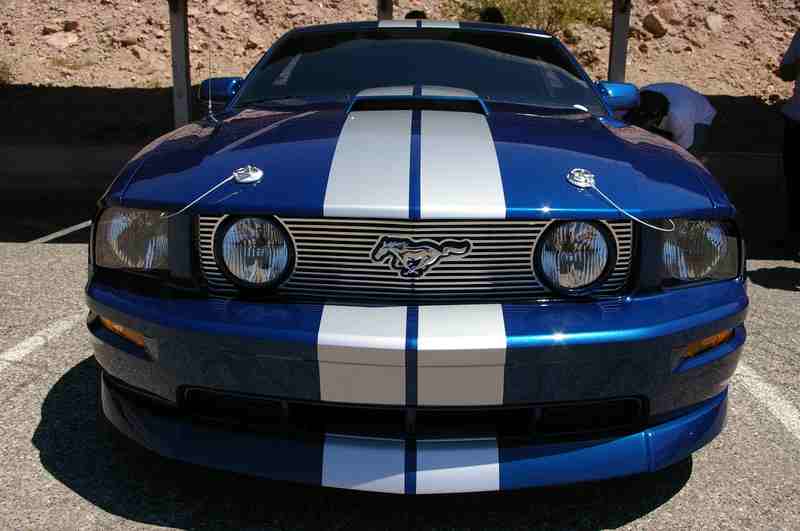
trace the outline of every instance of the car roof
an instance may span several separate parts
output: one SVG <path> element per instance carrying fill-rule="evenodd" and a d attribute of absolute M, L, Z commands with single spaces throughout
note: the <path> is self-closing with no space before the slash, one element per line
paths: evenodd
<path fill-rule="evenodd" d="M 452 31 L 465 30 L 521 34 L 543 38 L 552 38 L 552 34 L 536 29 L 516 26 L 469 21 L 471 22 L 456 22 L 459 27 L 443 27 Z M 293 29 L 289 33 L 354 31 L 379 29 L 381 21 L 366 21 L 334 23 L 305 26 Z M 451 23 L 455 21 L 434 21 L 426 19 L 416 20 L 397 19 L 390 22 L 405 22 L 412 23 L 417 22 L 417 29 L 442 29 L 442 26 L 425 27 L 426 23 L 446 22 Z M 392 26 L 384 29 L 415 29 Z"/>

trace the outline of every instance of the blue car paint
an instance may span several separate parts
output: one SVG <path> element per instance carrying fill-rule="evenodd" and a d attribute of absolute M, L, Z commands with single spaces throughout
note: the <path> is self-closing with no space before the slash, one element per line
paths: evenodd
<path fill-rule="evenodd" d="M 637 395 L 649 398 L 651 417 L 666 421 L 620 439 L 500 448 L 500 489 L 599 479 L 656 470 L 687 456 L 715 436 L 724 425 L 728 382 L 738 362 L 745 336 L 743 324 L 748 302 L 743 282 L 739 279 L 606 301 L 504 304 L 503 312 L 507 334 L 507 360 L 503 404 Z M 97 356 L 105 372 L 173 403 L 181 385 L 221 386 L 230 390 L 313 400 L 320 400 L 316 343 L 323 307 L 318 304 L 285 304 L 148 297 L 105 285 L 90 276 L 86 299 L 91 310 L 147 334 L 146 348 L 140 349 L 96 325 L 90 326 Z M 527 107 L 486 101 L 506 196 L 507 219 L 619 219 L 623 216 L 591 192 L 570 188 L 562 177 L 573 167 L 592 168 L 602 190 L 635 214 L 650 218 L 671 217 L 730 218 L 735 211 L 711 175 L 690 154 L 659 138 L 607 116 L 540 116 Z M 207 214 L 270 213 L 287 216 L 321 216 L 328 173 L 338 137 L 347 115 L 348 102 L 310 101 L 303 106 L 236 109 L 237 95 L 215 123 L 202 121 L 180 129 L 148 145 L 120 173 L 100 204 L 176 210 L 242 165 L 256 164 L 265 170 L 264 182 L 246 187 L 225 187 L 199 204 L 197 210 Z M 209 466 L 275 478 L 320 484 L 322 442 L 223 431 L 180 419 L 162 419 L 116 395 L 104 385 L 102 406 L 109 419 L 127 435 L 164 455 Z M 736 330 L 732 340 L 694 358 L 683 361 L 679 351 L 689 342 L 728 329 Z M 461 28 L 481 31 L 526 33 L 540 39 L 548 35 L 519 28 L 465 22 Z M 300 28 L 291 33 L 376 28 L 374 22 Z M 414 333 L 407 335 L 406 356 L 416 356 Z M 418 307 L 410 306 L 406 323 L 413 328 Z M 415 396 L 413 371 L 406 373 L 411 396 Z M 414 468 L 413 454 L 406 453 L 407 472 Z M 406 477 L 406 490 L 415 491 L 413 477 Z M 580 66 L 581 77 L 593 85 Z"/>
<path fill-rule="evenodd" d="M 728 281 L 614 302 L 560 302 L 549 304 L 503 304 L 507 338 L 504 403 L 600 399 L 608 397 L 641 395 L 650 397 L 652 414 L 657 415 L 694 404 L 723 390 L 736 365 L 744 338 L 743 330 L 709 359 L 687 371 L 676 370 L 681 363 L 680 349 L 691 341 L 742 325 L 748 303 L 741 281 Z M 241 301 L 205 301 L 148 297 L 94 282 L 87 289 L 87 303 L 91 310 L 139 331 L 155 340 L 151 350 L 158 363 L 148 363 L 99 342 L 96 346 L 97 357 L 108 372 L 173 402 L 179 385 L 218 386 L 217 379 L 232 390 L 318 400 L 319 388 L 316 346 L 322 306 L 315 304 L 269 304 Z M 414 353 L 415 344 L 407 344 L 406 351 Z M 262 374 L 271 374 L 267 382 Z"/>
<path fill-rule="evenodd" d="M 238 92 L 244 79 L 240 77 L 220 77 L 207 79 L 202 82 L 198 90 L 198 99 L 202 101 L 211 101 L 214 103 L 222 103 L 226 104 L 231 101 Z"/>
<path fill-rule="evenodd" d="M 624 83 L 600 82 L 597 86 L 609 107 L 614 111 L 626 111 L 638 107 L 640 99 L 638 89 L 634 84 Z"/>
<path fill-rule="evenodd" d="M 590 168 L 597 176 L 599 188 L 632 213 L 652 218 L 676 216 L 723 217 L 729 209 L 720 210 L 712 199 L 724 197 L 721 191 L 709 196 L 708 187 L 716 187 L 704 168 L 687 154 L 641 130 L 624 132 L 632 127 L 618 128 L 592 117 L 544 117 L 526 114 L 522 108 L 495 110 L 490 102 L 489 124 L 495 143 L 506 197 L 508 218 L 529 219 L 619 219 L 623 216 L 592 191 L 574 189 L 563 178 L 574 167 Z M 266 211 L 285 216 L 318 216 L 322 211 L 325 187 L 335 146 L 346 116 L 345 105 L 317 104 L 290 111 L 245 109 L 224 118 L 220 124 L 193 124 L 170 135 L 165 141 L 133 160 L 106 196 L 107 204 L 125 204 L 133 207 L 177 210 L 243 165 L 255 164 L 265 171 L 264 181 L 250 188 L 228 184 L 206 198 L 194 209 L 209 214 Z M 270 125 L 280 121 L 284 122 L 273 129 Z"/>
<path fill-rule="evenodd" d="M 720 432 L 725 423 L 727 408 L 727 390 L 680 418 L 621 438 L 598 442 L 563 444 L 537 448 L 523 447 L 501 451 L 501 489 L 510 489 L 597 480 L 639 473 L 656 471 L 679 461 L 707 443 Z"/>
<path fill-rule="evenodd" d="M 247 111 L 243 111 L 216 128 L 198 126 L 187 131 L 187 136 L 173 136 L 162 149 L 150 154 L 122 191 L 113 188 L 106 198 L 109 204 L 124 204 L 132 207 L 177 210 L 213 186 L 247 161 L 264 169 L 265 177 L 260 183 L 246 186 L 229 185 L 208 196 L 198 207 L 209 213 L 215 212 L 226 213 L 264 211 L 310 217 L 322 215 L 325 188 L 338 136 L 346 117 L 342 111 L 315 110 L 312 115 L 274 111 L 248 111 L 265 113 L 257 118 L 246 118 Z M 249 140 L 228 151 L 219 151 L 280 121 L 284 124 Z"/>
<path fill-rule="evenodd" d="M 577 302 L 561 301 L 525 304 L 504 304 L 504 309 L 512 314 L 506 320 L 510 348 L 557 348 L 627 341 L 641 341 L 679 334 L 674 343 L 666 343 L 665 348 L 715 334 L 742 322 L 749 302 L 741 281 L 732 280 L 709 283 L 702 286 L 624 299 L 611 304 L 604 302 Z M 297 303 L 292 304 L 266 303 L 233 300 L 224 302 L 186 298 L 165 299 L 145 296 L 98 283 L 87 285 L 87 301 L 89 305 L 99 303 L 134 318 L 168 327 L 213 334 L 272 340 L 296 339 L 305 327 L 297 329 L 297 323 L 306 323 L 304 311 L 320 312 L 320 305 Z M 736 317 L 734 322 L 725 321 L 730 316 Z"/>
<path fill-rule="evenodd" d="M 728 392 L 724 392 L 693 408 L 683 416 L 620 438 L 582 442 L 530 445 L 498 448 L 499 488 L 505 490 L 589 481 L 656 471 L 678 462 L 709 442 L 721 431 L 725 423 L 728 404 Z M 102 400 L 104 414 L 127 436 L 161 455 L 185 462 L 272 479 L 319 485 L 323 483 L 324 437 L 289 438 L 252 433 L 196 423 L 185 418 L 156 414 L 114 393 L 103 383 Z M 406 479 L 406 493 L 416 493 L 414 454 L 406 449 Z M 348 441 L 356 448 L 367 449 L 383 441 L 369 438 L 348 437 Z M 449 442 L 451 453 L 463 452 L 464 441 Z M 400 447 L 410 441 L 395 441 Z"/>
<path fill-rule="evenodd" d="M 272 479 L 320 485 L 323 454 L 323 446 L 320 438 L 292 438 L 269 437 L 249 432 L 223 430 L 207 425 L 169 416 L 154 414 L 115 394 L 104 384 L 101 389 L 103 413 L 124 435 L 161 455 L 186 462 L 252 475 L 258 475 Z"/>
<path fill-rule="evenodd" d="M 579 120 L 527 116 L 524 108 L 497 110 L 489 103 L 491 130 L 497 144 L 498 159 L 507 193 L 508 217 L 537 219 L 596 218 L 617 219 L 622 215 L 592 192 L 580 193 L 563 183 L 563 177 L 572 167 L 588 167 L 598 175 L 600 188 L 634 214 L 656 218 L 682 215 L 703 218 L 731 217 L 735 212 L 717 183 L 702 165 L 682 149 L 640 129 L 616 121 L 609 115 Z M 123 169 L 105 197 L 106 204 L 118 204 L 124 199 L 131 206 L 172 210 L 185 206 L 187 197 L 196 197 L 244 164 L 261 163 L 270 177 L 262 188 L 241 193 L 226 186 L 197 207 L 207 213 L 248 213 L 263 209 L 281 215 L 313 216 L 322 210 L 320 194 L 303 194 L 301 189 L 324 190 L 327 168 L 349 105 L 345 102 L 313 102 L 300 108 L 273 108 L 260 118 L 248 117 L 260 111 L 236 108 L 238 96 L 231 101 L 220 123 L 201 121 L 178 130 L 149 145 Z M 253 71 L 267 62 L 282 40 L 296 33 L 375 29 L 375 21 L 300 28 L 286 34 L 268 51 Z M 283 117 L 283 112 L 300 114 L 310 111 L 315 113 L 260 136 L 227 152 L 219 151 Z M 538 39 L 548 35 L 520 28 L 465 22 L 461 28 L 477 31 L 527 33 Z M 588 85 L 599 90 L 565 47 L 556 41 Z"/>

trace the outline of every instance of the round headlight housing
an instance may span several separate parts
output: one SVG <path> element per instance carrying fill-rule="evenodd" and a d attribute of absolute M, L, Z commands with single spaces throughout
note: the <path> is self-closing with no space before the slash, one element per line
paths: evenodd
<path fill-rule="evenodd" d="M 536 271 L 542 281 L 553 290 L 569 294 L 585 294 L 606 277 L 611 266 L 615 260 L 616 250 L 608 230 L 598 223 L 586 221 L 571 221 L 569 222 L 558 222 L 550 226 L 539 239 L 534 258 Z"/>
<path fill-rule="evenodd" d="M 223 272 L 237 284 L 246 288 L 264 288 L 274 286 L 286 277 L 293 261 L 293 248 L 285 231 L 275 222 L 269 219 L 254 217 L 246 217 L 231 220 L 223 225 L 218 232 L 216 247 L 217 260 Z"/>
<path fill-rule="evenodd" d="M 728 249 L 735 246 L 735 241 L 731 242 L 731 237 L 722 222 L 707 220 L 675 220 L 675 230 L 665 234 L 662 252 L 665 271 L 668 278 L 684 281 L 702 280 L 715 278 L 719 269 L 732 269 L 735 277 L 735 267 L 723 267 L 731 254 L 735 254 L 736 249 Z M 726 271 L 725 275 L 732 275 Z"/>
<path fill-rule="evenodd" d="M 112 207 L 104 211 L 97 222 L 95 237 L 95 263 L 99 266 L 112 269 L 122 269 L 136 271 L 168 270 L 168 224 L 160 211 Z"/>

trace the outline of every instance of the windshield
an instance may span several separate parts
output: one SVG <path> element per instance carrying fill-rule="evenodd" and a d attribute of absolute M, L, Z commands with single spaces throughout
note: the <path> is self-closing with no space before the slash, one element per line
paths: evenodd
<path fill-rule="evenodd" d="M 374 29 L 361 31 L 303 32 L 284 40 L 274 52 L 268 62 L 258 65 L 243 89 L 239 105 L 265 100 L 294 98 L 307 99 L 348 99 L 364 89 L 390 86 L 431 85 L 453 87 L 471 90 L 488 101 L 501 101 L 560 108 L 583 108 L 595 114 L 604 114 L 605 110 L 597 95 L 586 82 L 555 39 L 496 32 L 433 29 L 427 30 L 398 30 Z"/>

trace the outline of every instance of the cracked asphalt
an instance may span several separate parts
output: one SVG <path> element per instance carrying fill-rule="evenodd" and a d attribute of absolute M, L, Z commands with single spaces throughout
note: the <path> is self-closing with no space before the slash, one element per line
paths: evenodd
<path fill-rule="evenodd" d="M 91 207 L 80 203 L 45 220 L 18 222 L 17 229 L 0 235 L 0 323 L 0 369 L 0 528 L 7 529 L 333 529 L 362 530 L 397 529 L 800 529 L 800 432 L 791 428 L 800 405 L 800 264 L 787 261 L 751 260 L 749 335 L 743 360 L 757 380 L 737 372 L 732 383 L 728 427 L 716 440 L 689 459 L 656 474 L 573 486 L 500 493 L 407 498 L 305 487 L 212 471 L 168 461 L 140 450 L 114 445 L 96 430 L 95 370 L 88 335 L 81 322 L 56 336 L 40 333 L 54 322 L 78 315 L 85 310 L 82 291 L 86 272 L 86 230 L 48 244 L 19 243 L 88 219 Z M 15 215 L 10 208 L 0 208 L 0 225 Z"/>

